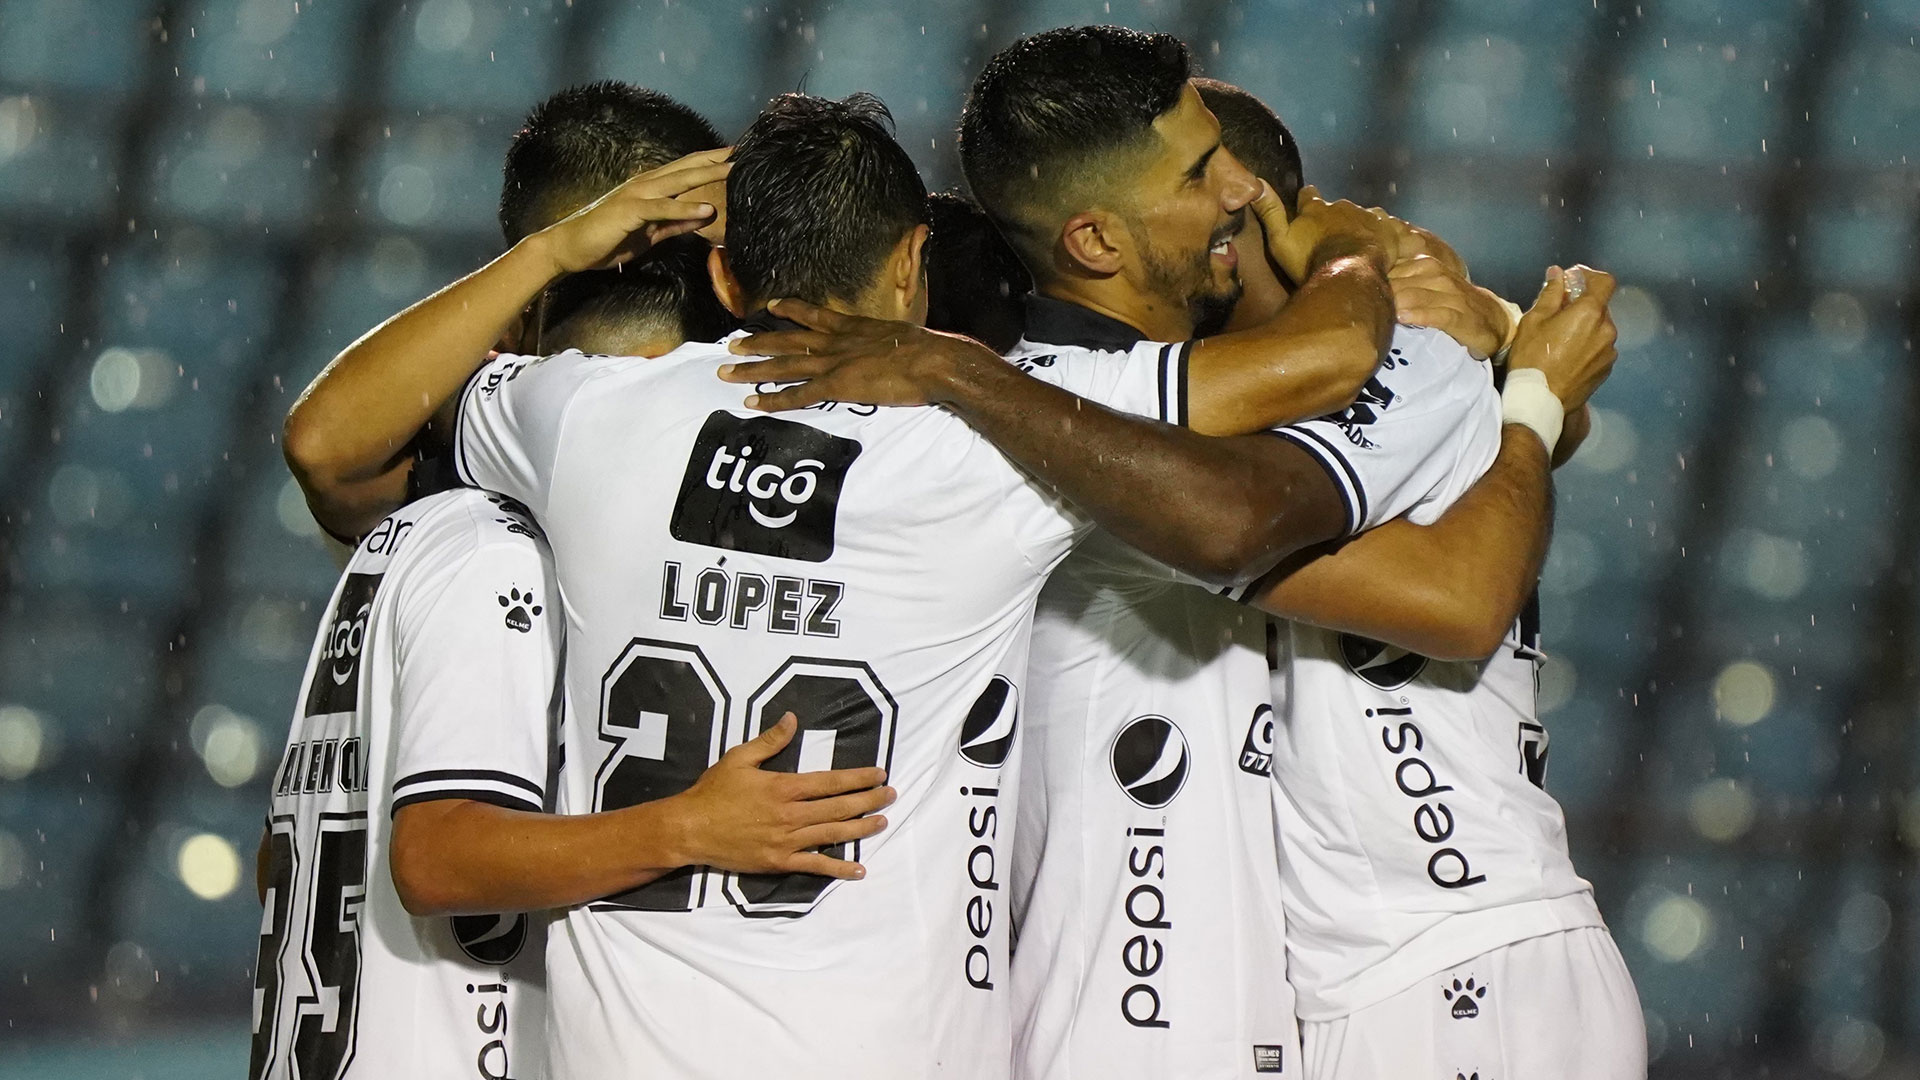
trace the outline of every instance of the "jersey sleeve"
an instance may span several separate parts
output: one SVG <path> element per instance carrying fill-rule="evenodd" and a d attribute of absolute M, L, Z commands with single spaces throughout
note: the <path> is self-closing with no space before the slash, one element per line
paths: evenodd
<path fill-rule="evenodd" d="M 1275 429 L 1272 434 L 1302 449 L 1326 471 L 1346 510 L 1345 535 L 1353 535 L 1402 515 L 1422 516 L 1421 509 L 1443 497 L 1462 462 L 1464 445 L 1488 432 L 1497 443 L 1498 405 L 1486 368 L 1455 343 L 1438 333 L 1401 345 L 1361 391 L 1357 403 L 1340 413 Z"/>
<path fill-rule="evenodd" d="M 1008 359 L 1029 375 L 1114 410 L 1185 427 L 1188 417 L 1186 386 L 1191 343 L 1140 342 L 1124 352 L 1067 347 L 1014 355 Z"/>
<path fill-rule="evenodd" d="M 502 354 L 479 369 L 461 392 L 453 440 L 453 463 L 459 480 L 466 485 L 499 492 L 527 504 L 537 513 L 542 512 L 563 422 L 574 395 L 597 369 L 588 358 L 574 351 L 546 357 Z"/>
<path fill-rule="evenodd" d="M 559 699 L 558 674 L 563 634 L 551 559 L 543 542 L 508 525 L 478 545 L 432 593 L 401 598 L 399 663 L 396 678 L 395 759 L 391 809 L 438 799 L 469 799 L 536 813 L 549 807 L 545 784 Z"/>

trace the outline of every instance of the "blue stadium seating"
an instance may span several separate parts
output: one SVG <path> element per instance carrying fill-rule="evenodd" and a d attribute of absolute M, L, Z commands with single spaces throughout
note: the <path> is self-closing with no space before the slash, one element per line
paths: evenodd
<path fill-rule="evenodd" d="M 468 0 L 427 0 L 398 10 L 389 31 L 390 46 L 386 71 L 394 104 L 402 108 L 432 111 L 457 103 L 458 107 L 506 123 L 516 123 L 530 105 L 551 90 L 559 43 L 559 17 L 565 6 L 557 0 L 537 0 L 509 5 Z"/>
<path fill-rule="evenodd" d="M 1916 250 L 1915 209 L 1898 198 L 1861 197 L 1854 200 L 1836 200 L 1836 205 L 1825 205 L 1813 210 L 1810 233 L 1803 242 L 1810 277 L 1819 286 L 1871 291 L 1899 290 L 1920 273 L 1920 250 Z"/>
<path fill-rule="evenodd" d="M 1826 122 L 1821 125 L 1821 153 L 1835 162 L 1878 169 L 1907 171 L 1913 167 L 1920 137 L 1915 118 L 1920 111 L 1920 53 L 1908 42 L 1867 38 L 1858 42 L 1838 63 L 1821 97 L 1820 108 Z"/>
<path fill-rule="evenodd" d="M 204 99 L 179 105 L 159 140 L 151 162 L 151 186 L 155 209 L 164 215 L 206 223 L 262 225 L 273 229 L 294 227 L 311 218 L 315 208 L 314 179 L 325 172 L 322 160 L 324 132 L 309 115 L 278 110 L 269 111 Z"/>
<path fill-rule="evenodd" d="M 120 130 L 112 113 L 91 104 L 33 96 L 0 98 L 0 115 L 4 116 L 5 133 L 0 135 L 0 210 L 83 227 L 94 222 L 112 208 L 120 171 Z"/>
<path fill-rule="evenodd" d="M 1357 1 L 1334 4 L 1287 0 L 1283 2 L 1230 6 L 1218 27 L 1218 56 L 1212 55 L 1210 45 L 1198 57 L 1205 72 L 1248 89 L 1273 107 L 1301 144 L 1308 180 L 1338 192 L 1338 176 L 1350 151 L 1367 135 L 1374 110 L 1371 88 L 1383 52 L 1383 20 Z"/>
<path fill-rule="evenodd" d="M 0 828 L 25 849 L 27 875 L 21 883 L 3 892 L 8 914 L 7 933 L 0 933 L 0 968 L 31 982 L 58 976 L 69 955 L 67 950 L 78 940 L 100 839 L 115 816 L 119 800 L 109 776 L 91 785 L 0 784 Z"/>
<path fill-rule="evenodd" d="M 366 0 L 323 0 L 293 5 L 271 0 L 211 0 L 188 8 L 195 30 L 182 44 L 182 75 L 191 80 L 190 86 L 219 100 L 234 99 L 302 103 L 335 103 L 345 97 L 366 17 Z"/>
<path fill-rule="evenodd" d="M 1476 282 L 1507 293 L 1517 304 L 1528 305 L 1536 295 L 1543 272 L 1553 258 L 1557 214 L 1538 199 L 1504 191 L 1491 197 L 1474 193 L 1475 186 L 1447 168 L 1444 161 L 1428 162 L 1416 157 L 1400 187 L 1401 195 L 1389 198 L 1386 209 L 1436 233 L 1456 249 L 1467 262 Z"/>
<path fill-rule="evenodd" d="M 763 85 L 759 76 L 775 33 L 775 18 L 761 7 L 704 3 L 615 5 L 588 43 L 588 70 L 594 78 L 622 79 L 667 93 L 705 115 L 727 139 L 738 135 L 770 95 L 795 87 Z M 522 111 L 534 104 L 531 99 L 522 102 Z"/>
<path fill-rule="evenodd" d="M 983 37 L 962 11 L 885 11 L 840 7 L 828 10 L 816 29 L 807 85 L 811 92 L 837 98 L 860 89 L 876 93 L 893 113 L 898 141 L 913 155 L 930 187 L 956 184 L 961 180 L 954 145 L 959 113 L 969 86 L 968 74 L 985 61 Z"/>
<path fill-rule="evenodd" d="M 1694 286 L 1705 289 L 1751 289 L 1753 280 L 1764 275 L 1756 265 L 1761 251 L 1760 225 L 1755 203 L 1759 193 L 1737 190 L 1705 204 L 1681 200 L 1681 189 L 1631 175 L 1614 183 L 1594 212 L 1596 248 L 1593 261 L 1624 278 Z"/>
<path fill-rule="evenodd" d="M 0 6 L 0 85 L 31 86 L 37 89 L 116 95 L 133 94 L 142 76 L 147 44 L 154 31 L 152 19 L 160 6 L 153 0 L 91 0 L 85 4 L 62 0 L 8 0 Z"/>
<path fill-rule="evenodd" d="M 1731 45 L 1716 37 L 1684 37 L 1647 34 L 1617 81 L 1622 106 L 1611 121 L 1619 155 L 1742 167 L 1761 164 L 1767 153 L 1781 154 L 1787 76 L 1794 54 L 1764 45 Z"/>
<path fill-rule="evenodd" d="M 395 117 L 376 134 L 368 133 L 372 144 L 363 162 L 358 193 L 364 215 L 402 228 L 496 234 L 502 160 L 514 127 L 503 121 L 479 122 L 447 115 L 411 120 Z M 520 117 L 515 113 L 510 122 L 517 124 Z"/>

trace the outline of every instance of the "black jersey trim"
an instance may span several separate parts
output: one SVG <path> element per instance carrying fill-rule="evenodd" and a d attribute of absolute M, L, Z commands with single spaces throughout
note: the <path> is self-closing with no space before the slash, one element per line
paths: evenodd
<path fill-rule="evenodd" d="M 541 786 L 524 778 L 506 771 L 477 769 L 470 770 L 444 769 L 417 772 L 395 781 L 392 789 L 397 792 L 402 788 L 419 784 L 449 781 L 492 781 L 520 788 L 532 794 L 537 798 L 543 796 L 544 792 Z"/>
<path fill-rule="evenodd" d="M 1191 341 L 1176 343 L 1172 348 L 1173 369 L 1169 374 L 1168 393 L 1176 403 L 1175 411 L 1176 415 L 1172 422 L 1184 428 L 1190 425 L 1189 380 L 1190 356 L 1193 346 Z"/>
<path fill-rule="evenodd" d="M 517 796 L 490 789 L 442 789 L 437 788 L 409 794 L 394 800 L 389 812 L 390 816 L 407 806 L 434 801 L 453 800 L 466 800 L 484 803 L 507 809 L 518 810 L 533 813 L 541 813 L 545 811 L 541 805 Z"/>
<path fill-rule="evenodd" d="M 1369 504 L 1365 487 L 1358 472 L 1341 449 L 1318 432 L 1308 427 L 1294 429 L 1319 444 L 1327 455 L 1339 465 L 1350 481 L 1357 512 L 1351 532 L 1357 533 L 1363 528 L 1370 512 Z"/>
<path fill-rule="evenodd" d="M 1269 431 L 1271 435 L 1299 448 L 1326 472 L 1342 502 L 1347 523 L 1343 535 L 1352 535 L 1358 532 L 1363 519 L 1350 484 L 1351 469 L 1343 459 L 1330 460 L 1322 443 L 1307 437 L 1305 433 L 1295 428 L 1280 428 Z"/>

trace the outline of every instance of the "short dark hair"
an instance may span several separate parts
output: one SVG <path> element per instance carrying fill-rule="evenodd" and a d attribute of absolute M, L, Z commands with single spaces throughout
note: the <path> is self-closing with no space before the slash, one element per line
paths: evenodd
<path fill-rule="evenodd" d="M 1171 35 L 1107 26 L 1083 26 L 1051 30 L 1020 40 L 992 57 L 974 82 L 963 110 L 958 144 L 963 170 L 974 196 L 1014 242 L 1036 256 L 1054 240 L 1046 233 L 1052 217 L 1086 208 L 1068 205 L 1105 196 L 1101 186 L 1113 172 L 1101 159 L 1147 146 L 1155 119 L 1175 108 L 1191 76 L 1192 60 L 1186 44 Z"/>
<path fill-rule="evenodd" d="M 504 236 L 509 245 L 577 210 L 638 173 L 662 166 L 685 155 L 725 145 L 715 128 L 698 113 L 664 93 L 614 80 L 606 80 L 562 89 L 535 107 L 513 139 L 506 154 L 499 214 Z"/>
<path fill-rule="evenodd" d="M 788 296 L 818 304 L 859 297 L 872 283 L 881 262 L 905 233 L 929 220 L 926 188 L 912 161 L 891 135 L 892 117 L 877 97 L 859 92 L 840 102 L 796 93 L 775 98 L 736 142 L 727 188 L 726 245 L 730 269 L 749 298 L 757 302 Z"/>
<path fill-rule="evenodd" d="M 683 341 L 716 341 L 731 330 L 735 322 L 712 291 L 705 266 L 710 246 L 698 236 L 684 235 L 655 244 L 648 252 L 616 269 L 574 273 L 562 277 L 548 288 L 542 327 L 551 332 L 572 321 L 574 327 L 632 327 Z"/>
<path fill-rule="evenodd" d="M 960 193 L 942 192 L 930 195 L 931 233 L 924 250 L 929 304 L 926 324 L 929 328 L 964 334 L 1005 353 L 1021 338 L 1024 328 L 1024 300 L 1032 288 L 1031 277 L 1016 253 L 983 210 Z"/>
<path fill-rule="evenodd" d="M 1299 148 L 1289 129 L 1264 101 L 1241 87 L 1212 78 L 1199 78 L 1194 82 L 1202 99 L 1221 125 L 1223 145 L 1256 175 L 1268 183 L 1291 213 L 1297 209 L 1298 194 L 1303 182 L 1303 167 Z"/>

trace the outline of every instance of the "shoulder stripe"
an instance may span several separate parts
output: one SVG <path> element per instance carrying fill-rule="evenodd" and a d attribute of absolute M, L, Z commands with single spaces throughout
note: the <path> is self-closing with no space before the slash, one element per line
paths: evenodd
<path fill-rule="evenodd" d="M 544 794 L 540 785 L 514 774 L 497 770 L 470 770 L 446 769 L 416 772 L 393 782 L 393 789 L 397 792 L 406 787 L 428 784 L 443 784 L 451 781 L 464 782 L 492 782 L 517 787 L 530 793 L 537 798 Z"/>
<path fill-rule="evenodd" d="M 1353 477 L 1351 466 L 1341 457 L 1330 452 L 1324 441 L 1310 437 L 1308 432 L 1296 427 L 1274 428 L 1268 433 L 1301 449 L 1326 472 L 1341 500 L 1346 514 L 1346 525 L 1343 535 L 1355 535 L 1365 520 L 1356 493 L 1357 479 Z"/>
<path fill-rule="evenodd" d="M 540 804 L 519 797 L 485 789 L 435 789 L 411 794 L 394 800 L 389 812 L 390 817 L 403 807 L 433 801 L 456 800 L 470 800 L 509 809 L 541 814 L 545 810 Z"/>
<path fill-rule="evenodd" d="M 1337 462 L 1351 483 L 1357 508 L 1354 531 L 1359 531 L 1368 519 L 1370 511 L 1366 490 L 1359 473 L 1339 446 L 1311 426 L 1302 426 L 1297 430 L 1318 443 L 1327 455 Z"/>

